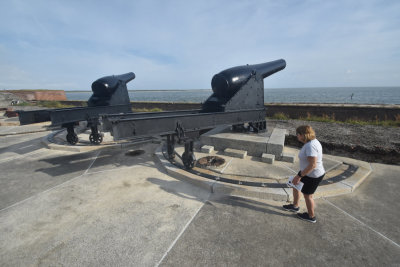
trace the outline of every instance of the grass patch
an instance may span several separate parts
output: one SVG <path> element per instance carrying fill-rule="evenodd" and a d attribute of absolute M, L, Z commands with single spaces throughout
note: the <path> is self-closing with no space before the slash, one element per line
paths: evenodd
<path fill-rule="evenodd" d="M 132 111 L 135 112 L 162 112 L 163 110 L 159 108 L 154 108 L 150 109 L 144 108 L 137 109 L 139 108 L 132 108 Z"/>
<path fill-rule="evenodd" d="M 323 116 L 317 116 L 311 115 L 308 111 L 306 117 L 300 117 L 300 120 L 310 121 L 327 122 L 342 122 L 340 121 L 335 120 L 335 116 L 333 113 L 332 116 L 328 116 L 330 115 L 323 114 Z"/>
<path fill-rule="evenodd" d="M 59 101 L 37 101 L 33 102 L 23 102 L 16 105 L 14 106 L 35 106 L 47 108 L 68 108 L 75 107 L 74 105 L 70 105 L 64 104 Z"/>
<path fill-rule="evenodd" d="M 351 118 L 346 120 L 347 121 L 339 121 L 335 119 L 335 115 L 333 113 L 330 117 L 329 115 L 317 116 L 312 115 L 308 112 L 306 117 L 294 118 L 295 119 L 307 121 L 327 122 L 330 123 L 345 123 L 357 125 L 370 125 L 381 126 L 396 127 L 400 127 L 400 115 L 395 116 L 395 120 L 379 120 L 376 116 L 375 120 L 363 120 Z M 276 113 L 271 117 L 267 117 L 270 119 L 283 120 L 287 120 L 292 119 L 291 117 L 283 113 Z"/>
<path fill-rule="evenodd" d="M 26 102 L 20 102 L 20 103 L 13 105 L 16 106 L 32 106 L 32 103 Z"/>
<path fill-rule="evenodd" d="M 75 107 L 72 105 L 68 105 L 60 103 L 62 102 L 56 101 L 37 101 L 36 104 L 36 106 L 48 108 L 68 108 Z"/>
<path fill-rule="evenodd" d="M 360 125 L 370 125 L 383 126 L 396 127 L 400 127 L 400 121 L 398 120 L 387 120 L 363 121 L 351 119 L 349 119 L 344 122 L 346 123 Z"/>
<path fill-rule="evenodd" d="M 271 119 L 282 120 L 289 120 L 290 118 L 289 116 L 281 112 L 277 113 L 275 113 L 271 118 Z"/>

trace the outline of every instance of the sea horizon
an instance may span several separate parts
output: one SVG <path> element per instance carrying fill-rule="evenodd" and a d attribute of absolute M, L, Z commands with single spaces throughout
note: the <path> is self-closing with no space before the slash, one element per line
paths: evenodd
<path fill-rule="evenodd" d="M 341 88 L 345 89 L 352 88 L 393 88 L 400 90 L 400 86 L 349 86 L 339 87 L 331 86 L 325 87 L 313 86 L 311 87 L 288 87 L 274 88 L 276 87 L 270 88 L 264 88 L 264 90 L 270 90 L 291 89 L 295 89 L 293 90 L 302 89 L 324 89 Z M 211 91 L 213 90 L 211 88 L 207 89 L 201 88 L 193 88 L 191 89 L 128 89 L 128 91 L 208 91 L 206 90 Z M 66 92 L 90 92 L 93 90 L 76 90 L 54 89 L 1 89 L 4 90 L 62 90 Z"/>
<path fill-rule="evenodd" d="M 307 103 L 362 104 L 379 104 L 400 105 L 400 86 L 381 86 L 379 87 L 313 87 L 291 88 L 268 88 L 264 89 L 264 103 Z M 166 90 L 129 89 L 128 92 L 131 101 L 168 102 L 181 102 L 202 103 L 212 94 L 212 89 L 164 89 Z M 82 101 L 87 100 L 92 95 L 92 91 L 87 90 L 85 91 L 65 91 L 68 100 L 78 100 Z"/>

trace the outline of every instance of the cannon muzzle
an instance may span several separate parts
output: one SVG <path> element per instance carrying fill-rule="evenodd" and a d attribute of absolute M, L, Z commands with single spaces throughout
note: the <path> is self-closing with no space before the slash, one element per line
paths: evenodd
<path fill-rule="evenodd" d="M 259 79 L 263 79 L 285 68 L 286 64 L 285 60 L 281 59 L 275 61 L 259 64 L 238 66 L 224 70 L 214 76 L 211 83 L 212 89 L 216 96 L 225 98 L 231 96 L 237 92 L 251 77 L 255 75 Z"/>

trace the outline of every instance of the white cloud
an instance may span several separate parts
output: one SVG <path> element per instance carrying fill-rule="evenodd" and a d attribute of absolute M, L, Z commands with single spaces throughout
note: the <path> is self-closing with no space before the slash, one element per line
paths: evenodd
<path fill-rule="evenodd" d="M 333 2 L 309 1 L 115 1 L 37 1 L 31 2 L 14 0 L 0 2 L 0 8 L 7 11 L 0 19 L 0 64 L 11 69 L 0 73 L 1 86 L 13 88 L 26 83 L 29 87 L 68 86 L 60 89 L 89 89 L 92 81 L 104 75 L 117 74 L 133 71 L 138 76 L 129 86 L 142 89 L 165 89 L 210 88 L 211 77 L 221 70 L 238 65 L 260 63 L 281 58 L 287 61 L 287 69 L 268 78 L 265 82 L 266 87 L 342 86 L 399 85 L 400 49 L 400 4 L 395 1 L 337 1 Z M 12 72 L 16 80 L 9 78 Z"/>

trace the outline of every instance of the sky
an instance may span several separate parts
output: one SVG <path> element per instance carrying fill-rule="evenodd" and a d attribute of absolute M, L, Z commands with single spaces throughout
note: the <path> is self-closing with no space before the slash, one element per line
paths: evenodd
<path fill-rule="evenodd" d="M 199 1 L 185 0 L 116 0 L 110 1 L 96 0 L 1 0 L 0 6 L 0 89 L 40 89 L 91 90 L 92 82 L 104 76 L 135 72 L 136 78 L 128 84 L 128 89 L 210 89 L 212 76 L 228 68 L 248 64 L 257 64 L 284 58 L 287 64 L 285 69 L 263 80 L 265 88 L 343 87 L 384 86 L 400 86 L 400 1 L 348 0 L 323 1 L 305 0 L 203 0 Z"/>

